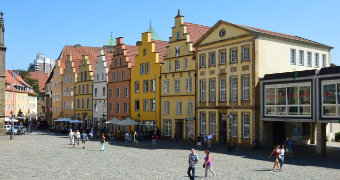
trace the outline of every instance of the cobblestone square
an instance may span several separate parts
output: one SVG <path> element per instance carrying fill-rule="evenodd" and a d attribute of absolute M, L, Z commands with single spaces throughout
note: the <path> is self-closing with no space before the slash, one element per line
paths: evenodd
<path fill-rule="evenodd" d="M 99 141 L 88 141 L 86 149 L 82 149 L 80 146 L 74 149 L 69 144 L 69 139 L 65 136 L 43 133 L 33 133 L 29 135 L 15 136 L 14 140 L 10 141 L 8 136 L 0 137 L 0 179 L 189 179 L 186 173 L 188 166 L 188 155 L 190 152 L 190 145 L 185 142 L 179 143 L 180 147 L 176 149 L 166 140 L 161 140 L 155 149 L 151 147 L 151 141 L 142 141 L 138 147 L 133 147 L 131 142 L 118 142 L 114 141 L 106 143 L 104 152 L 99 151 L 100 147 Z M 324 157 L 315 154 L 313 150 L 303 148 L 296 150 L 295 157 L 286 159 L 282 172 L 275 172 L 271 171 L 273 164 L 273 159 L 267 160 L 271 149 L 261 149 L 257 150 L 245 149 L 240 149 L 235 152 L 226 152 L 221 145 L 213 145 L 212 152 L 213 169 L 218 175 L 214 178 L 209 174 L 207 179 L 303 179 L 340 179 L 340 174 L 339 151 L 330 153 Z M 196 150 L 200 160 L 196 171 L 197 179 L 204 179 L 204 170 L 202 166 L 204 155 L 203 150 Z"/>

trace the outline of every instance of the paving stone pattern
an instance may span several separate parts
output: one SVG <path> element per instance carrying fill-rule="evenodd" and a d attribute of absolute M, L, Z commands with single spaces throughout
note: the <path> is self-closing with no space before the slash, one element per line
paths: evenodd
<path fill-rule="evenodd" d="M 151 148 L 151 141 L 142 141 L 138 147 L 133 147 L 131 142 L 109 142 L 105 144 L 105 151 L 99 151 L 100 147 L 99 141 L 89 141 L 85 150 L 78 146 L 75 150 L 69 143 L 69 139 L 65 136 L 43 133 L 33 133 L 28 135 L 15 136 L 14 140 L 10 141 L 8 136 L 0 137 L 0 179 L 125 179 L 157 179 L 161 180 L 166 179 L 189 179 L 186 173 L 188 166 L 188 155 L 192 146 L 185 142 L 181 142 L 178 149 L 173 149 L 173 145 L 168 140 L 161 140 L 157 148 Z M 325 157 L 319 156 L 312 150 L 302 148 L 296 153 L 296 157 L 286 159 L 286 163 L 283 167 L 283 172 L 275 172 L 271 171 L 273 164 L 273 159 L 267 160 L 271 149 L 261 149 L 257 150 L 247 149 L 242 149 L 232 152 L 226 152 L 223 145 L 213 145 L 212 154 L 213 169 L 218 175 L 213 178 L 210 172 L 207 179 L 257 179 L 261 180 L 272 179 L 332 179 L 340 179 L 340 159 L 339 152 L 331 154 Z M 202 167 L 203 159 L 205 155 L 202 150 L 196 150 L 200 159 L 199 164 L 196 170 L 197 179 L 204 179 L 204 170 Z"/>

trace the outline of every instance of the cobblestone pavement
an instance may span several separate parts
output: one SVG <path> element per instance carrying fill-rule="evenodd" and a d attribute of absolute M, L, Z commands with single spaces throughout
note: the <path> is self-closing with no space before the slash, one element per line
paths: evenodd
<path fill-rule="evenodd" d="M 0 179 L 189 179 L 186 174 L 188 163 L 188 157 L 190 146 L 187 142 L 180 143 L 180 147 L 174 150 L 168 140 L 162 140 L 156 149 L 151 148 L 151 141 L 141 141 L 139 147 L 132 147 L 131 142 L 112 142 L 106 143 L 104 152 L 99 151 L 100 145 L 98 141 L 89 141 L 85 150 L 78 146 L 75 150 L 68 144 L 69 140 L 64 136 L 48 135 L 45 133 L 38 134 L 34 133 L 30 135 L 15 136 L 15 140 L 10 141 L 8 136 L 0 137 Z M 273 159 L 268 160 L 270 149 L 249 150 L 251 149 L 240 149 L 235 152 L 231 152 L 227 153 L 222 146 L 214 145 L 212 151 L 213 169 L 218 175 L 214 178 L 209 174 L 208 179 L 300 179 L 340 179 L 340 153 L 339 149 L 332 149 L 338 152 L 331 152 L 326 156 L 322 156 L 316 155 L 314 151 L 309 148 L 302 147 L 296 150 L 295 158 L 287 158 L 282 172 L 275 172 L 271 171 L 273 164 Z M 196 170 L 197 179 L 204 179 L 204 170 L 202 167 L 202 161 L 204 157 L 204 152 L 200 150 L 196 152 L 201 160 Z"/>

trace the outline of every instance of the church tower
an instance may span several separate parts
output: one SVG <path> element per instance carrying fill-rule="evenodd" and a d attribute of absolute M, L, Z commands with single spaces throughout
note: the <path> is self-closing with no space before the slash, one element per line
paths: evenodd
<path fill-rule="evenodd" d="M 6 134 L 4 126 L 5 120 L 5 108 L 4 110 L 5 104 L 5 56 L 6 48 L 4 42 L 4 32 L 5 30 L 3 16 L 4 14 L 1 10 L 0 15 L 0 135 L 4 135 Z"/>

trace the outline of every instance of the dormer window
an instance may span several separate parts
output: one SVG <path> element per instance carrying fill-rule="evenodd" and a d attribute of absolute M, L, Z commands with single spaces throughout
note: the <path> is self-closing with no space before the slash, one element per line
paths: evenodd
<path fill-rule="evenodd" d="M 179 32 L 176 32 L 176 40 L 180 39 L 179 38 Z"/>

